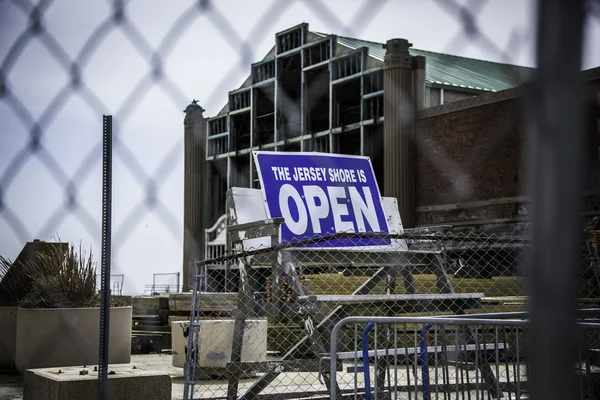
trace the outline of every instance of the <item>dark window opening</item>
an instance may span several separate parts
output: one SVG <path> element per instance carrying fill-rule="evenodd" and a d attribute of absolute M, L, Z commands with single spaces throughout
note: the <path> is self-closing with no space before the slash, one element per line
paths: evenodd
<path fill-rule="evenodd" d="M 343 83 L 337 84 L 333 86 L 333 97 L 334 101 L 333 106 L 334 115 L 333 122 L 333 127 L 340 127 L 359 122 L 361 118 L 361 84 L 360 77 Z"/>
<path fill-rule="evenodd" d="M 309 47 L 304 50 L 305 54 L 304 55 L 305 67 L 311 66 L 327 60 L 330 58 L 331 50 L 331 43 L 329 39 L 313 46 Z"/>
<path fill-rule="evenodd" d="M 255 89 L 255 105 L 254 105 L 256 120 L 255 125 L 253 146 L 259 146 L 275 142 L 274 141 L 274 128 L 275 124 L 274 117 L 274 84 L 270 84 Z"/>
<path fill-rule="evenodd" d="M 210 129 L 209 136 L 216 135 L 222 133 L 227 132 L 227 117 L 223 117 L 210 121 Z"/>
<path fill-rule="evenodd" d="M 312 151 L 320 152 L 325 153 L 329 153 L 330 151 L 330 137 L 328 136 L 324 136 L 322 137 L 314 138 L 313 141 L 314 147 Z"/>
<path fill-rule="evenodd" d="M 227 130 L 227 117 L 222 117 L 209 122 L 208 150 L 207 155 L 209 156 L 213 156 L 226 153 L 228 152 L 228 141 L 229 137 L 226 134 Z"/>
<path fill-rule="evenodd" d="M 208 220 L 208 226 L 212 226 L 221 215 L 225 214 L 226 206 L 227 176 L 227 159 L 224 158 L 208 162 L 210 182 L 210 190 L 208 195 L 209 200 L 207 216 Z"/>
<path fill-rule="evenodd" d="M 353 75 L 362 71 L 362 52 L 356 52 L 346 57 L 335 60 L 332 64 L 332 79 L 335 80 L 343 78 L 348 76 Z"/>
<path fill-rule="evenodd" d="M 301 60 L 300 53 L 279 59 L 279 84 L 278 89 L 280 93 L 278 97 L 278 131 L 282 133 L 278 139 L 286 139 L 299 136 L 301 134 L 300 129 L 300 100 L 301 82 L 300 78 L 301 70 Z"/>
<path fill-rule="evenodd" d="M 250 107 L 250 91 L 248 90 L 243 92 L 230 95 L 230 101 L 229 105 L 230 107 L 230 111 L 234 111 L 249 107 Z"/>
<path fill-rule="evenodd" d="M 360 129 L 356 129 L 351 131 L 343 132 L 341 134 L 337 134 L 339 152 L 340 154 L 355 155 L 360 155 L 361 150 L 360 143 L 361 143 L 360 136 Z"/>
<path fill-rule="evenodd" d="M 274 61 L 270 61 L 265 63 L 253 66 L 252 77 L 252 83 L 256 83 L 264 81 L 275 77 L 275 66 Z"/>
<path fill-rule="evenodd" d="M 228 146 L 228 134 L 221 137 L 208 137 L 208 156 L 214 156 L 227 153 L 229 151 Z"/>
<path fill-rule="evenodd" d="M 329 69 L 326 67 L 305 72 L 306 87 L 307 127 L 307 133 L 318 133 L 329 129 L 329 121 L 330 117 L 329 110 Z"/>
<path fill-rule="evenodd" d="M 364 88 L 365 94 L 373 93 L 384 90 L 383 77 L 383 70 L 379 70 L 369 74 L 364 75 Z"/>
<path fill-rule="evenodd" d="M 231 122 L 231 130 L 230 135 L 232 139 L 232 146 L 234 151 L 245 149 L 250 147 L 250 112 L 246 112 L 230 116 Z"/>
<path fill-rule="evenodd" d="M 279 54 L 300 47 L 302 44 L 302 29 L 300 28 L 290 32 L 284 33 L 277 37 L 277 53 Z"/>
<path fill-rule="evenodd" d="M 384 189 L 383 182 L 383 167 L 384 165 L 383 160 L 384 156 L 383 141 L 383 124 L 370 126 L 364 126 L 364 141 L 365 139 L 364 148 L 365 154 L 363 155 L 370 157 L 371 161 L 379 188 L 382 194 Z"/>
<path fill-rule="evenodd" d="M 311 152 L 330 153 L 330 145 L 329 140 L 330 142 L 329 136 L 317 137 L 319 138 L 313 137 L 314 138 L 304 140 L 304 152 Z"/>
<path fill-rule="evenodd" d="M 252 178 L 251 185 L 252 183 L 252 188 L 259 189 L 261 188 L 259 176 L 257 168 L 253 157 L 250 157 L 250 161 L 252 165 Z"/>
<path fill-rule="evenodd" d="M 383 117 L 383 95 L 380 95 L 366 99 L 364 100 L 365 104 L 364 111 L 363 120 L 372 120 L 376 121 Z"/>
<path fill-rule="evenodd" d="M 300 152 L 301 150 L 301 143 L 299 142 L 295 142 L 293 143 L 289 143 L 284 146 L 282 150 L 282 151 L 289 152 Z"/>
<path fill-rule="evenodd" d="M 249 153 L 244 155 L 241 155 L 231 158 L 231 178 L 230 176 L 231 187 L 243 187 L 245 188 L 250 187 L 250 157 Z"/>

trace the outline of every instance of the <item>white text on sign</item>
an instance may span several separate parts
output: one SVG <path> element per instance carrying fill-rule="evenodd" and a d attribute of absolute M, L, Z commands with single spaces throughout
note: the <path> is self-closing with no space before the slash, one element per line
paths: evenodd
<path fill-rule="evenodd" d="M 306 233 L 310 222 L 313 233 L 356 232 L 367 232 L 367 223 L 371 232 L 380 232 L 380 227 L 371 191 L 368 186 L 359 187 L 351 186 L 347 187 L 335 186 L 329 186 L 325 188 L 315 185 L 302 186 L 302 194 L 293 185 L 285 184 L 280 187 L 279 198 L 279 206 L 288 228 L 294 235 L 302 235 Z M 331 216 L 333 220 L 333 227 L 322 226 L 322 221 L 327 219 Z M 293 201 L 297 210 L 297 217 L 293 218 L 290 206 Z"/>
<path fill-rule="evenodd" d="M 291 172 L 289 167 L 277 167 L 273 166 L 271 168 L 276 181 L 296 181 L 300 182 L 309 181 L 318 181 L 322 182 L 326 181 L 336 183 L 363 183 L 367 181 L 365 172 L 361 169 L 357 170 L 353 169 L 335 168 L 309 167 L 294 167 Z"/>

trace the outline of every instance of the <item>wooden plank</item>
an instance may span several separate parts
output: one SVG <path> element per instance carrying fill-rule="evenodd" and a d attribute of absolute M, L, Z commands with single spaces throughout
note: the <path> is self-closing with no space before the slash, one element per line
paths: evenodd
<path fill-rule="evenodd" d="M 412 301 L 456 300 L 473 299 L 483 299 L 484 293 L 454 293 L 452 294 L 402 294 L 362 295 L 358 296 L 354 295 L 320 295 L 302 296 L 298 297 L 298 301 L 319 302 L 332 302 L 338 304 L 355 304 L 391 302 Z"/>
<path fill-rule="evenodd" d="M 215 312 L 230 312 L 237 306 L 237 293 L 229 292 L 225 293 L 207 292 L 201 292 L 200 312 L 212 311 Z M 183 293 L 171 294 L 169 297 L 169 310 L 172 312 L 190 312 L 192 304 L 192 292 L 188 293 Z"/>

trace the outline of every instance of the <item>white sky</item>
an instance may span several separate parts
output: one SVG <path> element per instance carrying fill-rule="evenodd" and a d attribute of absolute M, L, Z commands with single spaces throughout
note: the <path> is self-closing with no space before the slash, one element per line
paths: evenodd
<path fill-rule="evenodd" d="M 152 273 L 181 272 L 183 224 L 183 110 L 192 98 L 199 99 L 208 116 L 215 115 L 227 100 L 227 91 L 237 88 L 250 72 L 248 60 L 257 61 L 274 45 L 274 33 L 306 21 L 310 30 L 357 37 L 367 40 L 383 42 L 391 38 L 407 38 L 416 48 L 496 61 L 534 66 L 533 42 L 535 25 L 534 2 L 522 0 L 458 2 L 462 4 L 477 4 L 476 24 L 491 44 L 459 35 L 462 29 L 458 14 L 441 1 L 379 0 L 214 0 L 209 12 L 199 12 L 194 1 L 174 1 L 140 0 L 126 2 L 125 15 L 130 24 L 110 26 L 109 32 L 86 60 L 81 71 L 82 81 L 98 101 L 91 104 L 72 91 L 49 113 L 48 108 L 69 81 L 65 68 L 47 50 L 47 41 L 29 40 L 9 69 L 6 59 L 11 49 L 28 24 L 27 1 L 0 0 L 0 60 L 9 90 L 29 114 L 24 123 L 6 98 L 0 97 L 0 189 L 5 207 L 0 212 L 0 254 L 14 259 L 27 239 L 52 240 L 57 234 L 63 240 L 92 247 L 98 261 L 100 250 L 101 182 L 101 123 L 103 114 L 113 114 L 116 134 L 123 146 L 116 146 L 113 167 L 113 274 L 125 274 L 124 293 L 142 293 L 145 284 L 152 283 Z M 78 57 L 93 31 L 106 21 L 111 11 L 111 3 L 106 1 L 57 0 L 44 11 L 43 26 L 51 38 L 62 47 L 70 63 Z M 171 84 L 157 84 L 148 80 L 151 67 L 150 57 L 174 26 L 183 30 L 167 50 L 161 50 L 164 73 Z M 600 23 L 596 17 L 587 26 L 583 68 L 600 67 Z M 15 159 L 28 143 L 31 124 L 27 119 L 40 122 L 43 150 L 33 155 L 27 151 L 24 163 L 16 163 Z M 149 211 L 144 204 L 146 183 L 151 176 L 156 180 L 159 207 Z M 69 179 L 75 179 L 79 209 L 73 213 L 65 212 L 66 196 L 65 187 Z M 151 49 L 140 51 L 123 32 L 134 26 Z M 54 161 L 65 174 L 50 175 L 47 168 Z M 249 59 L 241 59 L 248 49 L 242 44 L 251 40 Z M 84 174 L 78 172 L 84 160 L 89 167 Z M 179 19 L 192 7 L 190 18 Z"/>

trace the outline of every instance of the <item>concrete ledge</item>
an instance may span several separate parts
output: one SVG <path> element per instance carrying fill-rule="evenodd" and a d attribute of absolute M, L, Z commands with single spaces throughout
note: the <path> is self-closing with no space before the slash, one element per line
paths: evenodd
<path fill-rule="evenodd" d="M 92 368 L 75 367 L 47 368 L 26 370 L 24 376 L 24 385 L 23 400 L 96 400 L 98 395 L 98 373 Z M 149 400 L 171 400 L 172 392 L 172 386 L 171 379 L 168 373 L 140 368 L 134 368 L 133 364 L 109 365 L 109 373 L 107 385 L 107 398 L 114 400 L 142 399 Z M 79 373 L 84 370 L 84 374 Z"/>
<path fill-rule="evenodd" d="M 100 307 L 93 308 L 65 308 L 33 309 L 19 308 L 17 315 L 17 336 L 15 360 L 16 368 L 22 373 L 28 369 L 84 365 L 92 365 L 98 360 L 99 346 Z M 129 363 L 131 358 L 132 307 L 110 307 L 109 361 L 110 364 Z"/>

